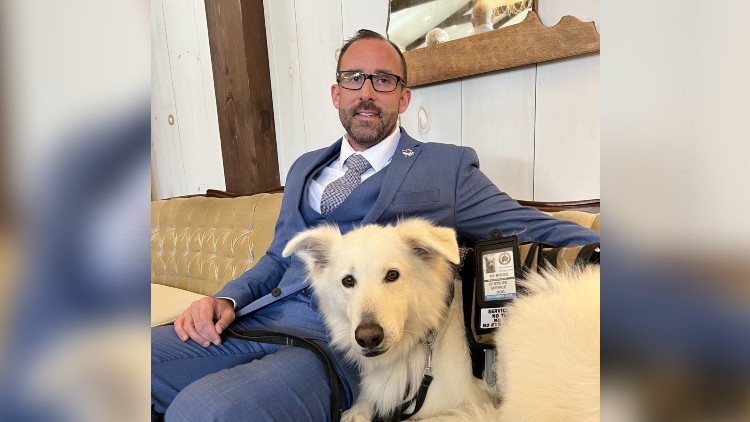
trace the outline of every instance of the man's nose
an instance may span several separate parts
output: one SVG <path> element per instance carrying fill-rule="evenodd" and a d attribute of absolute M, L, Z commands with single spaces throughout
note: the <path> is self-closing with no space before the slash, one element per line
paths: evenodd
<path fill-rule="evenodd" d="M 364 98 L 373 98 L 373 97 L 377 91 L 375 91 L 372 80 L 373 79 L 370 78 L 366 79 L 363 85 L 360 89 L 360 96 Z"/>

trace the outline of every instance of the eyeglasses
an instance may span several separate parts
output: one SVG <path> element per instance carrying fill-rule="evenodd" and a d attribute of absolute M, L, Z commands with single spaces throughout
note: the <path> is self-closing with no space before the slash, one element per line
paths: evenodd
<path fill-rule="evenodd" d="M 357 90 L 361 89 L 367 79 L 370 79 L 373 87 L 377 92 L 391 92 L 395 90 L 399 83 L 406 85 L 405 81 L 399 76 L 386 73 L 381 73 L 369 74 L 357 71 L 336 71 L 336 82 L 343 88 L 351 90 Z"/>

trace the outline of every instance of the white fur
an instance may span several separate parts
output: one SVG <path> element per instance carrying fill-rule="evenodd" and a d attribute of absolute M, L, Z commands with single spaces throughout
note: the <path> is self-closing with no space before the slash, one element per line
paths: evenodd
<path fill-rule="evenodd" d="M 394 226 L 364 226 L 341 236 L 334 227 L 326 227 L 304 232 L 292 239 L 283 252 L 285 256 L 296 253 L 307 263 L 314 291 L 319 296 L 321 309 L 331 334 L 331 345 L 344 351 L 349 360 L 357 364 L 361 372 L 361 392 L 353 407 L 343 415 L 344 421 L 370 421 L 375 412 L 386 414 L 402 404 L 406 387 L 410 386 L 409 397 L 413 396 L 421 383 L 427 359 L 427 347 L 421 342 L 431 330 L 435 332 L 432 361 L 434 378 L 422 408 L 413 420 L 441 416 L 448 420 L 486 420 L 493 410 L 490 393 L 483 382 L 472 376 L 468 347 L 465 339 L 459 285 L 449 305 L 450 286 L 454 283 L 450 262 L 458 263 L 459 257 L 454 230 L 436 227 L 424 220 L 407 219 Z M 355 341 L 355 329 L 368 315 L 383 327 L 385 353 L 372 357 L 363 356 L 365 350 Z M 401 274 L 397 281 L 389 282 L 383 280 L 389 269 L 395 269 Z M 358 281 L 354 287 L 347 288 L 342 285 L 342 278 L 350 274 Z"/>
<path fill-rule="evenodd" d="M 434 378 L 422 408 L 412 420 L 436 420 L 579 421 L 598 420 L 599 386 L 599 269 L 573 274 L 552 273 L 532 278 L 526 283 L 532 294 L 515 300 L 510 313 L 498 334 L 498 387 L 492 392 L 484 382 L 473 377 L 463 323 L 460 281 L 454 280 L 450 264 L 459 262 L 458 249 L 454 230 L 437 227 L 422 219 L 406 219 L 393 226 L 365 225 L 342 236 L 336 227 L 326 226 L 306 231 L 293 238 L 283 251 L 284 257 L 296 253 L 307 265 L 314 290 L 320 299 L 321 310 L 330 332 L 332 346 L 342 351 L 361 371 L 361 392 L 352 408 L 344 413 L 343 421 L 370 421 L 376 412 L 384 415 L 402 404 L 405 390 L 410 387 L 408 397 L 413 397 L 422 380 L 428 349 L 422 342 L 431 330 L 435 333 L 432 360 Z M 354 338 L 357 327 L 364 321 L 373 321 L 383 327 L 384 339 L 377 348 L 382 354 L 369 357 L 364 355 L 372 350 L 361 347 Z M 388 270 L 397 270 L 401 276 L 395 281 L 384 281 Z M 357 280 L 353 287 L 345 287 L 341 280 L 349 274 Z M 453 299 L 448 302 L 451 284 L 455 284 Z M 500 394 L 503 400 L 498 410 L 495 405 Z"/>
<path fill-rule="evenodd" d="M 503 397 L 499 421 L 598 421 L 600 417 L 600 274 L 599 266 L 590 266 L 581 271 L 567 271 L 533 275 L 523 282 L 530 289 L 530 294 L 513 300 L 508 316 L 495 335 L 497 350 L 496 371 L 498 379 L 496 392 Z"/>

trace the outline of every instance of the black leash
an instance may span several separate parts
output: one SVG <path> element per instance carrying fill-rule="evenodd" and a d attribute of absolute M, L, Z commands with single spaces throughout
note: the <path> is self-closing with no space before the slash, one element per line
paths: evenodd
<path fill-rule="evenodd" d="M 386 416 L 377 415 L 373 418 L 373 422 L 397 422 L 406 420 L 418 413 L 424 403 L 430 385 L 433 380 L 432 361 L 432 346 L 435 340 L 435 336 L 434 332 L 429 332 L 426 339 L 423 343 L 428 347 L 427 362 L 422 381 L 416 395 L 410 400 L 406 401 L 392 412 Z M 413 402 L 416 406 L 411 413 L 404 413 L 412 404 Z M 451 288 L 450 301 L 452 301 L 453 295 L 453 288 Z M 407 398 L 409 388 L 407 388 Z"/>
<path fill-rule="evenodd" d="M 332 391 L 331 410 L 331 415 L 332 421 L 336 422 L 340 421 L 343 410 L 343 387 L 336 373 L 334 366 L 326 352 L 316 343 L 309 339 L 278 331 L 259 329 L 235 331 L 231 329 L 227 329 L 226 333 L 231 337 L 249 341 L 262 343 L 302 347 L 314 353 L 316 357 L 326 367 L 331 384 Z"/>

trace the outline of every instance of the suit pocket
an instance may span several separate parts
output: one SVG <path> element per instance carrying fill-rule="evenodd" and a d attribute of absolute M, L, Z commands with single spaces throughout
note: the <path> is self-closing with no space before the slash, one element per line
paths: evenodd
<path fill-rule="evenodd" d="M 394 198 L 393 203 L 395 205 L 418 204 L 423 203 L 438 202 L 440 195 L 440 190 L 432 190 L 428 191 L 407 192 L 407 191 L 398 192 Z"/>

